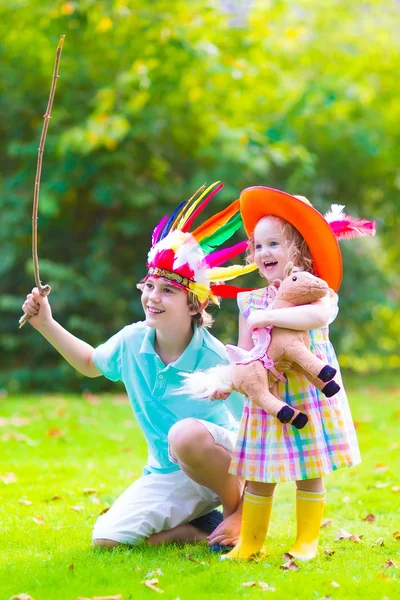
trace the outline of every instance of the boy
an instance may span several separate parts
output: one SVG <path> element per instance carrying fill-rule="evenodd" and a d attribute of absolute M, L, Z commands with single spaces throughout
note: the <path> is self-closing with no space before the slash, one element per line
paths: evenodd
<path fill-rule="evenodd" d="M 133 483 L 116 501 L 108 512 L 98 518 L 93 531 L 93 543 L 107 548 L 122 544 L 135 545 L 143 541 L 153 544 L 176 541 L 192 542 L 202 540 L 215 528 L 208 542 L 229 544 L 236 541 L 240 524 L 239 505 L 243 489 L 243 480 L 228 473 L 242 407 L 242 397 L 233 393 L 225 403 L 199 400 L 176 393 L 182 384 L 182 372 L 205 369 L 228 361 L 224 346 L 205 329 L 211 324 L 211 318 L 205 311 L 210 298 L 215 299 L 212 290 L 212 256 L 215 264 L 217 253 L 206 255 L 200 244 L 202 239 L 211 240 L 214 229 L 207 226 L 211 219 L 191 234 L 181 231 L 194 209 L 192 196 L 174 222 L 175 213 L 163 227 L 159 224 L 153 232 L 153 245 L 148 257 L 148 273 L 140 285 L 145 321 L 129 325 L 96 349 L 71 334 L 53 319 L 48 299 L 41 296 L 36 287 L 27 297 L 22 309 L 30 316 L 30 322 L 76 370 L 89 377 L 105 376 L 114 381 L 120 380 L 124 383 L 136 417 L 148 443 L 149 457 L 141 478 Z M 236 203 L 221 213 L 218 222 L 232 223 L 231 217 L 237 213 L 238 207 Z M 213 510 L 220 503 L 223 507 L 225 522 L 219 525 L 218 512 Z M 224 281 L 224 269 L 219 268 L 215 278 Z M 236 268 L 237 274 L 249 271 L 252 267 Z M 215 184 L 194 202 L 199 202 L 213 188 Z M 227 271 L 232 279 L 232 266 Z"/>

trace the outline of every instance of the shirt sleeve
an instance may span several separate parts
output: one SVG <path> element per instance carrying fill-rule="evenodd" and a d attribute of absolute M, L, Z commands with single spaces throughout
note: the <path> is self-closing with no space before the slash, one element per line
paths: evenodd
<path fill-rule="evenodd" d="M 93 361 L 95 365 L 101 372 L 104 376 L 113 381 L 118 381 L 122 379 L 122 356 L 124 345 L 124 341 L 123 330 L 122 330 L 109 339 L 109 340 L 96 348 L 93 353 Z"/>

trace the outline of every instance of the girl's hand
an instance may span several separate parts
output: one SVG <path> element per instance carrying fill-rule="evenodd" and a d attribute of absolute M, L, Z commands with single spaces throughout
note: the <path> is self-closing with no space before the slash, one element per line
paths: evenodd
<path fill-rule="evenodd" d="M 231 392 L 226 392 L 216 391 L 212 397 L 210 399 L 211 401 L 220 400 L 225 400 L 229 397 L 230 393 Z"/>
<path fill-rule="evenodd" d="M 269 320 L 270 315 L 271 311 L 263 310 L 258 310 L 249 315 L 247 322 L 248 328 L 252 331 L 256 329 L 269 326 L 271 324 Z"/>
<path fill-rule="evenodd" d="M 38 289 L 35 286 L 30 294 L 27 295 L 27 299 L 22 306 L 22 310 L 30 316 L 29 322 L 35 329 L 39 329 L 43 327 L 52 320 L 52 314 L 50 305 L 47 298 L 41 295 Z"/>

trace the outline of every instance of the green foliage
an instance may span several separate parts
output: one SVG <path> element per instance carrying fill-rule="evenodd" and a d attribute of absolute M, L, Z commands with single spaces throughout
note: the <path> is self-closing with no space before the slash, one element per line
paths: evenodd
<path fill-rule="evenodd" d="M 54 107 L 45 151 L 39 212 L 39 255 L 42 281 L 52 285 L 51 305 L 58 321 L 95 346 L 128 322 L 142 318 L 136 283 L 145 273 L 144 263 L 153 225 L 205 181 L 224 180 L 226 189 L 213 200 L 215 209 L 234 199 L 247 185 L 264 184 L 307 195 L 321 211 L 334 202 L 345 204 L 350 212 L 377 219 L 379 240 L 349 243 L 344 250 L 345 277 L 341 293 L 341 314 L 333 328 L 334 343 L 348 365 L 354 352 L 367 369 L 390 361 L 399 351 L 398 342 L 388 343 L 387 323 L 398 323 L 399 201 L 400 119 L 396 77 L 398 56 L 398 3 L 373 0 L 319 4 L 305 0 L 298 2 L 254 2 L 242 20 L 227 10 L 225 2 L 192 0 L 131 2 L 124 0 L 61 2 L 18 0 L 0 4 L 0 115 L 0 195 L 2 254 L 1 264 L 1 387 L 50 388 L 105 385 L 75 376 L 28 325 L 17 334 L 19 307 L 33 283 L 30 255 L 31 207 L 38 143 L 53 70 L 55 51 L 61 33 L 66 34 Z M 216 321 L 215 334 L 232 342 L 236 334 L 236 309 L 233 302 L 224 303 L 224 318 Z"/>

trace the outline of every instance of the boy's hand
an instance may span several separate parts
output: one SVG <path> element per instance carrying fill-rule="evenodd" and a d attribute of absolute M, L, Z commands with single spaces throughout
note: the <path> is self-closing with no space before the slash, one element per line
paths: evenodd
<path fill-rule="evenodd" d="M 208 536 L 207 540 L 208 546 L 213 546 L 214 544 L 231 545 L 235 545 L 237 544 L 240 532 L 242 518 L 241 511 L 236 511 L 235 513 L 228 517 Z"/>
<path fill-rule="evenodd" d="M 231 392 L 228 392 L 216 391 L 213 396 L 210 397 L 211 402 L 212 401 L 217 400 L 225 400 L 229 397 L 230 393 Z"/>
<path fill-rule="evenodd" d="M 52 314 L 50 305 L 47 298 L 41 295 L 38 289 L 35 286 L 30 294 L 27 295 L 27 299 L 22 306 L 22 310 L 30 317 L 29 322 L 35 329 L 39 329 L 52 320 Z"/>

